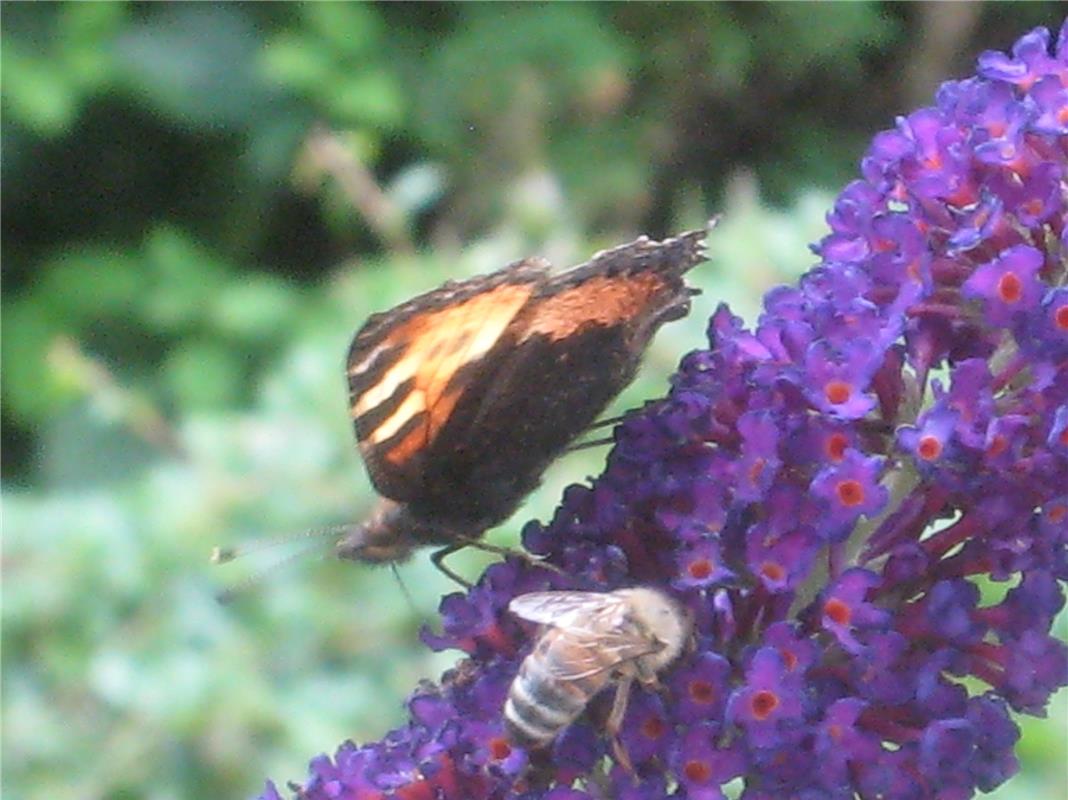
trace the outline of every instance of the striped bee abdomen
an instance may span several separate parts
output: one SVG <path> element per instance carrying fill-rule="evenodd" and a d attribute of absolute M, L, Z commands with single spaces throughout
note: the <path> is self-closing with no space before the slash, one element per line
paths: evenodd
<path fill-rule="evenodd" d="M 544 746 L 580 715 L 587 704 L 610 680 L 612 663 L 606 663 L 602 669 L 595 665 L 575 672 L 576 656 L 579 663 L 586 663 L 589 655 L 584 647 L 553 630 L 549 630 L 533 651 L 522 663 L 518 674 L 511 685 L 504 709 L 504 721 L 510 738 L 519 746 L 528 747 Z"/>

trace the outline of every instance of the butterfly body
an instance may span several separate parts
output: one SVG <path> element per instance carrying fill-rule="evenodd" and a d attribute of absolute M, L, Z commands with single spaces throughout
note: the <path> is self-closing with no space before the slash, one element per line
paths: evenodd
<path fill-rule="evenodd" d="M 338 544 L 339 557 L 372 562 L 403 560 L 416 546 L 447 546 L 474 539 L 509 516 L 526 495 L 537 486 L 545 469 L 604 409 L 633 378 L 649 341 L 663 323 L 686 315 L 693 290 L 684 283 L 683 274 L 703 259 L 703 229 L 657 243 L 645 238 L 598 254 L 585 264 L 554 276 L 545 261 L 530 258 L 488 275 L 447 284 L 384 313 L 372 316 L 356 335 L 349 350 L 347 375 L 356 437 L 373 485 L 384 499 L 369 521 L 351 528 Z"/>

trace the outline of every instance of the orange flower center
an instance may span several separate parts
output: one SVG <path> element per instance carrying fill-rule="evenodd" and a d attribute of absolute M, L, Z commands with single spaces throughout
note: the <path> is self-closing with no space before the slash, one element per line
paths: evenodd
<path fill-rule="evenodd" d="M 492 758 L 499 761 L 507 758 L 511 755 L 512 749 L 506 740 L 501 737 L 495 737 L 490 741 L 489 746 L 490 753 Z"/>
<path fill-rule="evenodd" d="M 761 574 L 765 577 L 774 582 L 780 582 L 785 576 L 785 570 L 780 564 L 773 562 L 764 562 L 760 568 Z"/>
<path fill-rule="evenodd" d="M 825 444 L 825 450 L 829 458 L 834 461 L 840 461 L 844 455 L 845 450 L 848 444 L 848 439 L 843 433 L 833 433 L 828 438 Z"/>
<path fill-rule="evenodd" d="M 1066 304 L 1057 308 L 1057 309 L 1054 313 L 1054 322 L 1057 328 L 1061 329 L 1063 331 L 1068 331 L 1068 304 Z"/>
<path fill-rule="evenodd" d="M 854 479 L 840 481 L 836 488 L 839 501 L 846 507 L 854 507 L 860 505 L 864 499 L 864 493 L 863 488 L 860 482 Z"/>
<path fill-rule="evenodd" d="M 754 482 L 758 480 L 764 469 L 766 461 L 762 458 L 757 458 L 750 467 L 749 472 L 749 479 Z"/>
<path fill-rule="evenodd" d="M 684 774 L 689 781 L 697 783 L 707 782 L 711 777 L 711 770 L 708 764 L 702 761 L 695 760 L 691 760 L 686 762 L 683 769 Z"/>
<path fill-rule="evenodd" d="M 653 716 L 645 720 L 640 727 L 642 733 L 646 738 L 654 740 L 659 739 L 663 736 L 666 731 L 666 726 L 662 720 L 658 717 Z"/>
<path fill-rule="evenodd" d="M 921 438 L 917 447 L 917 454 L 924 460 L 931 461 L 939 457 L 942 451 L 942 444 L 937 437 L 930 435 L 926 435 Z"/>
<path fill-rule="evenodd" d="M 825 398 L 832 404 L 838 405 L 848 401 L 852 393 L 851 385 L 841 380 L 832 380 L 825 385 Z"/>
<path fill-rule="evenodd" d="M 695 702 L 703 704 L 711 703 L 715 697 L 715 692 L 711 683 L 701 680 L 694 680 L 689 683 L 689 695 Z"/>
<path fill-rule="evenodd" d="M 703 580 L 708 578 L 713 572 L 713 562 L 706 558 L 693 561 L 688 565 L 687 570 L 690 576 L 697 580 Z"/>
<path fill-rule="evenodd" d="M 1008 447 L 1008 440 L 1004 435 L 998 434 L 993 437 L 987 449 L 987 453 L 988 457 L 995 457 L 1005 452 Z"/>
<path fill-rule="evenodd" d="M 1007 303 L 1016 303 L 1021 299 L 1023 291 L 1023 284 L 1019 277 L 1014 273 L 1008 272 L 999 279 L 997 286 L 997 291 L 1000 298 Z"/>
<path fill-rule="evenodd" d="M 830 619 L 835 623 L 841 625 L 846 625 L 850 622 L 851 616 L 851 609 L 846 603 L 837 598 L 831 598 L 824 604 L 824 615 Z"/>
<path fill-rule="evenodd" d="M 776 694 L 767 690 L 756 692 L 751 701 L 751 706 L 754 716 L 759 720 L 764 720 L 777 708 L 780 702 Z"/>
<path fill-rule="evenodd" d="M 779 653 L 787 670 L 792 672 L 797 665 L 798 661 L 796 656 L 792 651 L 779 649 Z"/>

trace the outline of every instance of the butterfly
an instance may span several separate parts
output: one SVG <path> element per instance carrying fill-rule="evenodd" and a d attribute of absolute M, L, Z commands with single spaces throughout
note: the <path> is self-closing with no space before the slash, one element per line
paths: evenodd
<path fill-rule="evenodd" d="M 687 315 L 695 289 L 686 285 L 683 274 L 703 261 L 706 228 L 656 242 L 645 237 L 595 255 L 587 262 L 555 275 L 545 259 L 527 258 L 484 276 L 449 283 L 368 319 L 352 340 L 347 359 L 349 405 L 358 446 L 374 488 L 383 499 L 365 522 L 345 527 L 335 549 L 340 558 L 375 563 L 403 561 L 419 546 L 438 547 L 431 560 L 447 575 L 467 584 L 441 562 L 446 555 L 470 544 L 501 551 L 478 541 L 485 531 L 505 520 L 538 484 L 543 472 L 634 378 L 644 352 L 660 325 Z"/>

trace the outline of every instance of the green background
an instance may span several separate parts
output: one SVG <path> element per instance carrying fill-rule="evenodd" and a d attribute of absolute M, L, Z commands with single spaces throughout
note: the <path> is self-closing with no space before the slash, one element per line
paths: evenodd
<path fill-rule="evenodd" d="M 365 317 L 449 278 L 483 272 L 536 252 L 562 266 L 645 232 L 659 237 L 725 214 L 710 244 L 714 260 L 692 274 L 704 291 L 689 319 L 664 328 L 618 411 L 660 394 L 678 357 L 703 343 L 704 321 L 722 298 L 751 320 L 763 290 L 806 269 L 834 193 L 849 180 L 870 136 L 913 107 L 929 103 L 939 80 L 968 74 L 983 48 L 1004 48 L 1034 24 L 1060 25 L 1056 4 L 649 5 L 7 4 L 2 5 L 3 795 L 12 798 L 218 798 L 253 796 L 266 778 L 302 779 L 308 758 L 348 738 L 375 739 L 403 719 L 403 699 L 420 678 L 434 677 L 457 656 L 425 652 L 415 638 L 451 585 L 420 556 L 400 569 L 410 603 L 389 572 L 335 562 L 329 537 L 298 537 L 221 568 L 208 565 L 209 550 L 360 518 L 374 499 L 351 438 L 342 368 L 348 338 Z M 1023 772 L 997 798 L 1065 798 L 1066 693 L 1060 693 L 1048 720 L 1024 719 Z M 547 517 L 565 485 L 600 471 L 602 450 L 566 456 L 549 471 L 543 486 L 491 540 L 511 544 L 523 519 Z M 312 554 L 274 571 L 225 608 L 212 595 L 305 548 Z M 464 553 L 450 563 L 473 577 L 486 559 Z"/>

